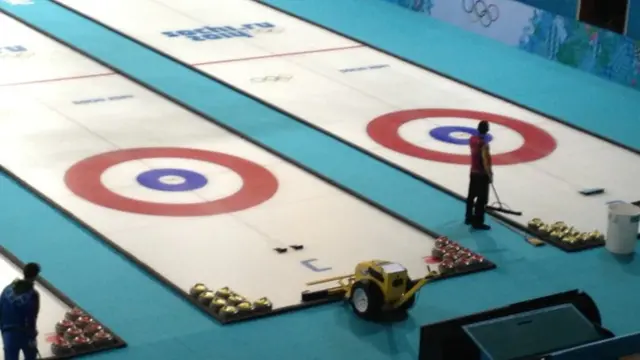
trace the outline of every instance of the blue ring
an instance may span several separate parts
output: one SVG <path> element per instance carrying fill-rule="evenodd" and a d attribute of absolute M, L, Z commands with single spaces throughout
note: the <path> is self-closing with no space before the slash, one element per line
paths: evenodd
<path fill-rule="evenodd" d="M 206 177 L 198 173 L 191 171 L 180 169 L 156 169 L 147 171 L 142 173 L 137 176 L 138 183 L 145 187 L 155 190 L 172 192 L 189 191 L 195 190 L 204 187 L 208 182 Z M 180 184 L 167 184 L 160 181 L 160 179 L 165 176 L 175 176 L 182 177 L 185 181 Z"/>
<path fill-rule="evenodd" d="M 429 134 L 433 138 L 440 141 L 452 144 L 461 145 L 469 145 L 469 139 L 461 139 L 451 136 L 452 133 L 457 132 L 462 132 L 467 133 L 472 136 L 479 134 L 477 130 L 473 128 L 469 127 L 459 126 L 443 126 L 432 129 Z M 485 134 L 485 140 L 487 143 L 491 142 L 493 138 L 490 134 Z"/>

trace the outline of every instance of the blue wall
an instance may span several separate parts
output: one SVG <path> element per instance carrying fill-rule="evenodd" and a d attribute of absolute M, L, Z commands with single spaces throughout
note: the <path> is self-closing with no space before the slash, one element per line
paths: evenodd
<path fill-rule="evenodd" d="M 630 0 L 628 16 L 627 33 L 626 33 L 629 37 L 640 40 L 640 0 Z"/>
<path fill-rule="evenodd" d="M 578 0 L 515 0 L 517 1 L 531 6 L 539 9 L 544 10 L 566 17 L 575 19 L 577 18 Z"/>
<path fill-rule="evenodd" d="M 584 71 L 619 84 L 640 90 L 640 42 L 629 37 L 581 23 L 573 17 L 565 17 L 550 11 L 542 10 L 514 0 L 483 0 L 482 6 L 472 0 L 384 0 L 448 23 L 469 31 L 555 62 Z M 640 11 L 640 0 L 635 0 L 634 11 Z M 640 25 L 640 14 L 639 12 L 635 24 Z"/>
<path fill-rule="evenodd" d="M 536 8 L 569 18 L 575 19 L 577 18 L 578 6 L 579 0 L 514 0 L 529 5 Z M 629 6 L 628 21 L 626 35 L 634 39 L 640 40 L 640 0 L 629 0 Z"/>

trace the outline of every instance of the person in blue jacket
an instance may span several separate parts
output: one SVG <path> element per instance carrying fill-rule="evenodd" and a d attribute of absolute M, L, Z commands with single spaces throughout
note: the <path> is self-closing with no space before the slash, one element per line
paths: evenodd
<path fill-rule="evenodd" d="M 4 360 L 18 360 L 21 350 L 25 360 L 35 360 L 38 354 L 36 338 L 38 333 L 36 324 L 40 306 L 40 298 L 39 294 L 34 287 L 34 283 L 40 272 L 40 266 L 35 263 L 29 263 L 23 268 L 24 279 L 17 279 L 5 288 L 0 296 L 0 331 L 1 329 L 4 348 Z"/>

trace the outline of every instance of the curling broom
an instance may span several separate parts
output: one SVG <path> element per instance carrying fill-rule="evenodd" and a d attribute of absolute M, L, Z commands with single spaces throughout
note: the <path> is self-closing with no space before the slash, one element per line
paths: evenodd
<path fill-rule="evenodd" d="M 497 202 L 493 204 L 497 204 L 497 206 L 488 206 L 485 208 L 492 210 L 509 214 L 517 216 L 521 216 L 522 212 L 512 210 L 507 208 L 507 206 L 501 202 L 498 195 L 494 185 L 491 182 L 491 186 L 497 201 Z M 503 222 L 506 227 L 512 231 L 524 237 L 525 241 L 532 245 L 537 247 L 545 245 L 545 242 L 537 238 L 528 236 L 517 230 L 510 225 Z"/>
<path fill-rule="evenodd" d="M 485 209 L 517 216 L 522 216 L 522 212 L 509 209 L 507 205 L 502 203 L 499 198 L 498 194 L 493 183 L 491 183 L 491 187 L 495 196 L 497 201 L 491 205 L 487 205 Z"/>

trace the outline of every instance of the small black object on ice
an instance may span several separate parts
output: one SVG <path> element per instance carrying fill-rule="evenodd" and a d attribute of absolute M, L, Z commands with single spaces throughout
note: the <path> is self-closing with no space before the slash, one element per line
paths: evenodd
<path fill-rule="evenodd" d="M 605 189 L 603 188 L 590 188 L 588 189 L 584 189 L 580 190 L 580 193 L 585 196 L 589 196 L 594 195 L 601 194 L 605 192 Z"/>
<path fill-rule="evenodd" d="M 291 245 L 290 247 L 295 250 L 300 250 L 304 249 L 304 246 L 302 245 Z"/>
<path fill-rule="evenodd" d="M 274 250 L 280 254 L 285 253 L 286 253 L 288 249 L 286 248 L 274 248 Z"/>

